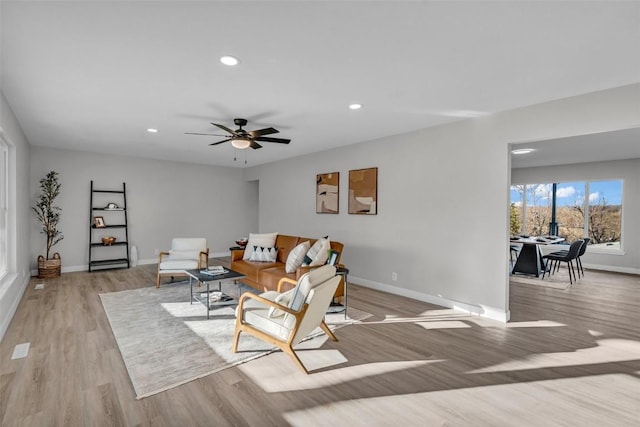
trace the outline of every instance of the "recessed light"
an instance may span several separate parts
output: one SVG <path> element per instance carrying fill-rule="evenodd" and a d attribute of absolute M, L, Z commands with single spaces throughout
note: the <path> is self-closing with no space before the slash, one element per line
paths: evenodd
<path fill-rule="evenodd" d="M 536 150 L 529 148 L 524 148 L 522 149 L 518 149 L 512 150 L 512 154 L 518 155 L 523 154 L 527 154 L 532 152 Z"/>
<path fill-rule="evenodd" d="M 152 133 L 157 133 L 158 131 L 158 130 L 153 128 L 149 128 L 148 127 L 147 132 Z"/>
<path fill-rule="evenodd" d="M 356 103 L 349 105 L 349 108 L 353 110 L 357 110 L 362 108 L 362 105 L 357 103 Z"/>
<path fill-rule="evenodd" d="M 224 56 L 220 58 L 220 61 L 224 64 L 230 66 L 234 66 L 238 64 L 239 62 L 240 61 L 236 58 L 232 56 Z"/>

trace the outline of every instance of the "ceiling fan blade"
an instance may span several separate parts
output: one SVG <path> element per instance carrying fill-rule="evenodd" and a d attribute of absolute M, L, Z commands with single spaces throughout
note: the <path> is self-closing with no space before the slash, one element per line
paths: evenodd
<path fill-rule="evenodd" d="M 262 148 L 262 145 L 261 145 L 254 141 L 256 140 L 251 140 L 250 147 L 254 149 L 257 149 Z"/>
<path fill-rule="evenodd" d="M 266 128 L 252 131 L 249 132 L 253 138 L 276 133 L 280 132 L 278 130 L 272 127 L 268 127 L 270 128 Z"/>
<path fill-rule="evenodd" d="M 209 144 L 211 146 L 222 144 L 222 143 L 227 142 L 232 140 L 232 138 L 230 138 L 217 142 Z"/>
<path fill-rule="evenodd" d="M 211 124 L 220 128 L 224 130 L 232 135 L 236 135 L 236 132 L 225 126 L 220 124 L 212 123 Z"/>
<path fill-rule="evenodd" d="M 289 139 L 280 138 L 264 137 L 258 137 L 254 139 L 256 140 L 255 141 L 267 142 L 280 143 L 285 144 L 289 144 L 291 140 Z"/>
<path fill-rule="evenodd" d="M 185 132 L 185 134 L 190 135 L 196 135 L 213 136 L 226 136 L 228 135 L 213 134 L 197 133 L 189 132 Z"/>

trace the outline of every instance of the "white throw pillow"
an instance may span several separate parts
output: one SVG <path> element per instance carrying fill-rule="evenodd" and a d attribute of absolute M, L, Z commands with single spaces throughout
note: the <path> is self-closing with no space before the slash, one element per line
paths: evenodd
<path fill-rule="evenodd" d="M 270 248 L 275 246 L 275 242 L 278 234 L 279 233 L 275 232 L 273 233 L 255 234 L 251 233 L 243 256 L 243 260 L 249 260 L 253 251 L 254 246 L 261 247 L 265 247 Z"/>
<path fill-rule="evenodd" d="M 305 241 L 292 249 L 287 258 L 285 266 L 285 271 L 288 273 L 292 273 L 296 271 L 302 264 L 305 257 L 310 247 L 309 241 Z"/>
<path fill-rule="evenodd" d="M 296 290 L 296 287 L 290 290 L 282 293 L 276 297 L 274 301 L 280 305 L 287 307 L 289 306 L 290 301 Z M 269 311 L 268 316 L 274 318 L 284 316 L 285 312 L 281 310 L 274 307 L 270 307 Z"/>
<path fill-rule="evenodd" d="M 251 261 L 271 262 L 275 262 L 277 257 L 278 248 L 274 247 L 254 247 L 249 259 Z"/>
<path fill-rule="evenodd" d="M 309 250 L 304 258 L 303 265 L 316 266 L 325 264 L 329 256 L 328 252 L 330 248 L 330 242 L 328 238 L 322 238 L 317 240 L 313 246 Z"/>

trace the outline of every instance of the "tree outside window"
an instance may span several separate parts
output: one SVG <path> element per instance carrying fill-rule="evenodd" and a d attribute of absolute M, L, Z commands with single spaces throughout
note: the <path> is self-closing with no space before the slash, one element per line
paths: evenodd
<path fill-rule="evenodd" d="M 622 180 L 608 180 L 606 181 L 586 181 L 564 182 L 556 184 L 556 221 L 559 225 L 558 234 L 569 242 L 588 236 L 591 240 L 590 245 L 608 249 L 621 249 L 622 211 Z M 534 236 L 547 234 L 552 216 L 553 184 L 525 184 L 511 186 L 510 215 L 510 235 L 528 234 Z"/>

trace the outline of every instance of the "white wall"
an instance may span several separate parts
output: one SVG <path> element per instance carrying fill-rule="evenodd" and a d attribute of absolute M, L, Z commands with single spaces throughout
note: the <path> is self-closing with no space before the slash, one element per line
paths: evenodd
<path fill-rule="evenodd" d="M 325 235 L 346 244 L 342 260 L 351 270 L 351 278 L 354 282 L 451 307 L 460 307 L 496 319 L 508 320 L 508 210 L 510 174 L 509 143 L 513 143 L 635 127 L 640 124 L 640 85 L 633 85 L 538 105 L 373 141 L 248 169 L 245 178 L 260 180 L 260 230 L 315 237 Z M 347 215 L 348 170 L 366 167 L 379 167 L 378 216 Z M 340 211 L 338 215 L 316 214 L 314 200 L 316 173 L 340 172 Z M 398 281 L 391 281 L 391 272 L 398 272 Z"/>
<path fill-rule="evenodd" d="M 354 282 L 446 306 L 464 308 L 492 318 L 508 320 L 508 211 L 510 172 L 508 144 L 636 127 L 640 126 L 640 84 L 638 84 L 477 118 L 243 170 L 31 147 L 31 174 L 25 173 L 29 166 L 29 146 L 12 116 L 3 112 L 1 126 L 16 141 L 18 160 L 18 234 L 22 243 L 17 246 L 18 271 L 34 268 L 36 256 L 44 251 L 44 240 L 28 208 L 35 199 L 39 179 L 50 170 L 58 170 L 63 186 L 60 204 L 63 210 L 61 228 L 66 237 L 55 249 L 63 255 L 63 270 L 84 269 L 88 261 L 89 183 L 91 179 L 101 186 L 117 186 L 126 181 L 129 192 L 131 242 L 139 247 L 140 259 L 154 262 L 153 250 L 166 248 L 172 236 L 203 235 L 209 240 L 212 253 L 226 254 L 236 238 L 260 230 L 313 237 L 327 235 L 346 244 L 342 260 L 351 270 L 350 277 Z M 347 215 L 347 170 L 374 166 L 379 168 L 378 216 Z M 315 214 L 315 174 L 337 171 L 341 174 L 340 215 Z M 3 302 L 1 321 L 8 322 Z M 391 282 L 391 272 L 398 272 L 398 281 Z M 2 98 L 3 111 L 9 110 Z"/>
<path fill-rule="evenodd" d="M 0 93 L 0 130 L 3 134 L 3 138 L 11 144 L 9 156 L 10 156 L 9 174 L 14 178 L 13 186 L 9 189 L 9 207 L 10 211 L 9 238 L 9 274 L 0 284 L 0 341 L 7 329 L 29 281 L 30 276 L 29 269 L 30 213 L 29 190 L 29 168 L 30 146 L 25 137 L 2 93 Z"/>
<path fill-rule="evenodd" d="M 596 180 L 623 179 L 623 210 L 622 219 L 623 223 L 622 252 L 605 254 L 588 251 L 583 258 L 583 263 L 587 266 L 625 272 L 640 274 L 640 159 L 562 165 L 558 166 L 538 167 L 513 169 L 511 173 L 511 181 L 513 185 L 518 184 Z"/>
<path fill-rule="evenodd" d="M 129 243 L 137 246 L 140 263 L 158 262 L 154 249 L 167 250 L 173 237 L 207 237 L 211 256 L 229 255 L 228 248 L 235 245 L 234 240 L 258 229 L 257 184 L 243 181 L 241 169 L 218 167 L 89 153 L 85 152 L 33 147 L 31 154 L 31 203 L 35 202 L 39 189 L 39 180 L 50 170 L 58 171 L 62 186 L 58 204 L 62 209 L 60 228 L 65 237 L 53 250 L 61 254 L 63 271 L 86 270 L 88 262 L 88 246 L 90 218 L 90 181 L 94 180 L 94 187 L 104 189 L 121 189 L 126 182 L 129 232 Z M 39 226 L 32 214 L 31 219 L 31 245 L 30 256 L 32 268 L 36 268 L 36 257 L 45 252 L 45 236 L 39 233 Z M 107 212 L 103 215 L 108 222 Z M 114 196 L 114 202 L 121 204 Z"/>

